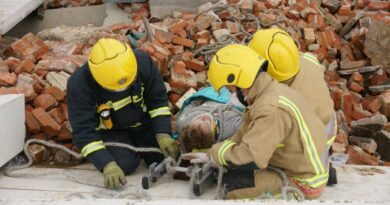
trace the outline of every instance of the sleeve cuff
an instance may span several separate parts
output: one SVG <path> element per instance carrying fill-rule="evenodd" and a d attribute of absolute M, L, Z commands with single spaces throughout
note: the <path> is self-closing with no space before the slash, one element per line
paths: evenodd
<path fill-rule="evenodd" d="M 90 154 L 86 157 L 100 172 L 102 172 L 104 167 L 110 162 L 112 161 L 116 161 L 114 159 L 108 151 L 109 150 L 104 149 L 100 149 Z"/>

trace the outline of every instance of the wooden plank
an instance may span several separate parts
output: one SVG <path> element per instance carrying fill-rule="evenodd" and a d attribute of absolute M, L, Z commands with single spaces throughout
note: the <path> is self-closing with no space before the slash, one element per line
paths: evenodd
<path fill-rule="evenodd" d="M 10 0 L 12 1 L 1 0 L 0 3 L 0 34 L 4 34 L 12 28 L 18 23 L 21 21 L 34 10 L 40 6 L 43 2 L 43 0 L 16 0 L 18 1 Z"/>

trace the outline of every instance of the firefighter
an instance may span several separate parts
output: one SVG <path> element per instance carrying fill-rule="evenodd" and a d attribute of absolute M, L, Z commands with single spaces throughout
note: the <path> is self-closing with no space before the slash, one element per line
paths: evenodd
<path fill-rule="evenodd" d="M 280 194 L 284 183 L 279 173 L 266 168 L 270 166 L 275 167 L 285 173 L 288 177 L 288 181 L 303 192 L 307 198 L 315 198 L 320 195 L 328 179 L 328 165 L 324 157 L 327 153 L 325 126 L 308 105 L 304 98 L 295 91 L 270 77 L 267 72 L 267 60 L 263 59 L 252 49 L 243 45 L 233 44 L 220 49 L 213 58 L 209 68 L 208 75 L 210 83 L 217 91 L 226 86 L 236 86 L 239 99 L 242 103 L 247 105 L 241 126 L 235 135 L 230 139 L 214 144 L 207 153 L 190 153 L 183 155 L 184 159 L 190 159 L 192 163 L 206 163 L 210 161 L 217 166 L 224 166 L 227 170 L 222 181 L 224 185 L 227 199 L 255 198 L 265 193 L 271 193 L 275 195 Z"/>
<path fill-rule="evenodd" d="M 179 149 L 177 144 L 171 137 L 171 116 L 165 86 L 156 66 L 149 55 L 139 50 L 132 50 L 128 45 L 114 39 L 102 38 L 92 48 L 87 62 L 72 75 L 67 84 L 69 113 L 70 122 L 73 130 L 73 143 L 80 148 L 83 156 L 93 163 L 96 168 L 103 173 L 105 187 L 110 188 L 118 188 L 126 183 L 125 175 L 132 173 L 139 165 L 142 157 L 147 165 L 155 162 L 161 162 L 164 156 L 159 153 L 146 153 L 140 154 L 124 148 L 114 147 L 105 147 L 103 142 L 118 142 L 140 147 L 159 147 L 164 155 L 177 158 Z"/>
<path fill-rule="evenodd" d="M 288 33 L 283 30 L 277 28 L 258 30 L 254 35 L 248 46 L 256 51 L 259 55 L 268 60 L 268 66 L 267 71 L 270 76 L 280 82 L 287 85 L 294 90 L 301 94 L 306 101 L 310 103 L 318 117 L 323 121 L 324 125 L 328 124 L 334 116 L 333 102 L 330 95 L 329 90 L 324 79 L 323 70 L 316 57 L 309 53 L 300 53 L 294 41 Z"/>

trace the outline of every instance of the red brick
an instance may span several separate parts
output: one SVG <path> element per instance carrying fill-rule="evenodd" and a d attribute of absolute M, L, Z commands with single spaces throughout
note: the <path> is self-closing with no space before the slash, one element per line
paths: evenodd
<path fill-rule="evenodd" d="M 366 5 L 366 1 L 364 0 L 357 0 L 356 2 L 355 9 L 360 9 L 358 10 L 364 9 Z"/>
<path fill-rule="evenodd" d="M 379 111 L 382 105 L 381 104 L 381 103 L 377 97 L 376 99 L 375 99 L 368 105 L 368 109 L 372 112 L 375 113 Z"/>
<path fill-rule="evenodd" d="M 59 124 L 61 124 L 66 120 L 63 114 L 61 109 L 59 108 L 55 108 L 51 110 L 47 113 Z"/>
<path fill-rule="evenodd" d="M 166 73 L 167 71 L 167 63 L 168 57 L 159 52 L 156 52 L 152 55 L 157 59 L 159 63 L 157 64 L 158 66 L 158 70 L 159 68 L 160 73 Z"/>
<path fill-rule="evenodd" d="M 44 141 L 48 140 L 48 138 L 46 134 L 42 133 L 37 133 L 39 134 L 35 134 L 30 137 L 34 139 L 44 140 L 46 140 Z"/>
<path fill-rule="evenodd" d="M 183 94 L 191 87 L 196 88 L 197 84 L 196 76 L 195 76 L 194 72 L 186 69 L 185 67 L 185 63 L 181 61 L 175 61 L 173 67 L 171 70 L 171 74 L 169 79 L 169 83 L 173 91 L 179 94 Z"/>
<path fill-rule="evenodd" d="M 388 118 L 390 118 L 390 92 L 388 91 L 387 91 L 383 93 L 378 97 L 381 103 L 381 113 L 387 117 Z"/>
<path fill-rule="evenodd" d="M 67 126 L 62 126 L 61 130 L 56 139 L 58 141 L 62 141 L 71 140 L 72 138 L 72 133 L 65 127 Z"/>
<path fill-rule="evenodd" d="M 338 13 L 340 16 L 350 16 L 351 12 L 351 5 L 344 5 L 340 7 Z"/>
<path fill-rule="evenodd" d="M 66 56 L 65 59 L 71 62 L 77 66 L 78 68 L 80 67 L 88 61 L 88 60 L 87 56 L 81 55 L 68 55 L 70 56 Z"/>
<path fill-rule="evenodd" d="M 58 101 L 63 101 L 65 98 L 66 97 L 66 93 L 57 87 L 55 86 L 52 86 L 48 87 L 44 89 L 43 88 L 42 94 L 47 94 L 51 95 Z"/>
<path fill-rule="evenodd" d="M 204 62 L 198 60 L 194 58 L 193 59 L 185 61 L 184 61 L 186 68 L 188 68 L 197 72 L 203 71 L 205 69 Z"/>
<path fill-rule="evenodd" d="M 359 104 L 361 103 L 363 99 L 361 95 L 359 93 L 355 92 L 351 91 L 353 92 L 350 92 L 352 100 L 352 103 L 355 104 Z"/>
<path fill-rule="evenodd" d="M 309 14 L 307 18 L 308 18 L 307 22 L 310 24 L 314 24 L 315 26 L 315 28 L 317 28 L 322 31 L 323 29 L 324 31 L 325 26 L 324 21 L 324 17 L 320 15 L 317 15 Z"/>
<path fill-rule="evenodd" d="M 349 85 L 349 89 L 352 91 L 359 93 L 364 90 L 364 87 L 360 84 L 356 82 L 351 82 Z"/>
<path fill-rule="evenodd" d="M 355 59 L 352 48 L 347 44 L 344 44 L 341 48 L 340 53 L 341 51 L 341 60 L 344 61 L 355 61 Z"/>
<path fill-rule="evenodd" d="M 281 2 L 281 0 L 266 0 L 265 2 L 265 6 L 269 9 L 274 9 L 278 7 Z"/>
<path fill-rule="evenodd" d="M 30 112 L 34 109 L 30 104 L 26 104 L 25 106 L 25 110 L 29 112 Z"/>
<path fill-rule="evenodd" d="M 172 39 L 172 34 L 166 31 L 161 30 L 159 29 L 155 29 L 155 34 L 156 40 L 157 40 L 161 43 L 163 44 L 168 43 L 170 43 Z"/>
<path fill-rule="evenodd" d="M 25 122 L 28 133 L 30 133 L 35 134 L 40 132 L 41 130 L 40 124 L 39 123 L 35 118 L 32 113 L 26 110 L 25 113 Z"/>
<path fill-rule="evenodd" d="M 18 67 L 21 62 L 19 59 L 12 57 L 10 57 L 4 61 L 7 65 L 9 68 L 11 72 L 15 72 L 16 68 Z"/>
<path fill-rule="evenodd" d="M 370 138 L 361 137 L 351 136 L 348 139 L 350 144 L 355 145 L 356 145 L 362 148 L 367 152 L 371 154 L 374 154 L 377 149 L 377 144 L 374 139 Z"/>
<path fill-rule="evenodd" d="M 368 8 L 371 10 L 385 10 L 385 11 L 390 9 L 390 2 L 388 1 L 372 1 L 368 4 Z"/>
<path fill-rule="evenodd" d="M 266 7 L 264 2 L 257 1 L 253 2 L 253 13 L 256 17 L 258 13 L 262 12 L 267 10 L 267 7 Z"/>
<path fill-rule="evenodd" d="M 362 103 L 362 104 L 364 110 L 369 110 L 369 104 L 371 104 L 374 99 L 375 101 L 376 97 L 377 96 L 374 96 L 366 95 L 363 100 Z"/>
<path fill-rule="evenodd" d="M 182 96 L 174 92 L 170 92 L 168 95 L 169 100 L 173 105 L 176 104 L 176 103 Z"/>
<path fill-rule="evenodd" d="M 37 144 L 33 144 L 28 146 L 28 151 L 31 155 L 32 159 L 33 159 L 34 163 L 40 163 L 46 160 L 47 156 L 48 156 L 48 152 L 44 146 Z"/>
<path fill-rule="evenodd" d="M 194 35 L 193 39 L 195 40 L 202 39 L 210 39 L 210 32 L 208 30 L 204 30 L 199 32 L 198 32 Z"/>
<path fill-rule="evenodd" d="M 222 24 L 225 26 L 223 27 L 227 29 L 231 32 L 229 33 L 238 33 L 240 30 L 240 24 L 238 22 L 226 21 Z"/>
<path fill-rule="evenodd" d="M 208 45 L 209 43 L 210 42 L 206 39 L 198 39 L 196 45 L 197 48 L 199 48 L 205 45 Z"/>
<path fill-rule="evenodd" d="M 388 79 L 386 72 L 383 69 L 379 69 L 378 71 L 374 73 L 370 79 L 369 84 L 372 85 L 379 85 L 385 83 Z"/>
<path fill-rule="evenodd" d="M 156 53 L 156 50 L 152 45 L 144 44 L 140 49 L 150 54 L 151 56 L 155 51 Z"/>
<path fill-rule="evenodd" d="M 342 93 L 340 97 L 341 101 L 341 109 L 347 117 L 351 118 L 352 114 L 353 105 L 352 102 L 352 97 L 350 93 Z"/>
<path fill-rule="evenodd" d="M 358 72 L 354 72 L 351 77 L 351 79 L 361 84 L 365 83 L 364 82 L 364 78 L 363 75 L 362 75 Z"/>
<path fill-rule="evenodd" d="M 314 29 L 310 28 L 304 28 L 304 34 L 305 42 L 306 44 L 310 44 L 314 43 L 316 39 L 315 38 Z"/>
<path fill-rule="evenodd" d="M 170 26 L 169 27 L 170 32 L 174 33 L 178 33 L 181 30 L 185 29 L 185 28 L 187 24 L 187 22 L 183 20 L 181 20 L 175 23 Z"/>
<path fill-rule="evenodd" d="M 131 29 L 131 25 L 130 27 L 129 24 L 119 23 L 117 24 L 115 24 L 109 27 L 109 28 L 112 32 L 116 32 L 124 29 L 127 30 Z"/>
<path fill-rule="evenodd" d="M 47 45 L 40 39 L 31 33 L 24 35 L 21 40 L 19 40 L 11 44 L 10 48 L 15 56 L 20 58 L 23 59 L 30 59 L 34 61 L 35 62 L 41 58 L 44 55 L 49 52 L 49 49 Z"/>
<path fill-rule="evenodd" d="M 294 20 L 299 20 L 300 18 L 300 14 L 297 10 L 289 9 L 286 14 L 287 17 Z"/>
<path fill-rule="evenodd" d="M 252 13 L 253 9 L 253 1 L 251 0 L 241 0 L 241 3 L 240 8 L 243 13 Z M 272 0 L 275 1 L 281 1 L 279 0 Z"/>
<path fill-rule="evenodd" d="M 363 119 L 366 118 L 372 117 L 372 114 L 371 113 L 367 111 L 362 109 L 358 109 L 354 107 L 352 114 L 352 119 L 357 120 Z"/>
<path fill-rule="evenodd" d="M 0 86 L 12 86 L 16 85 L 17 81 L 17 76 L 13 73 L 0 73 Z"/>
<path fill-rule="evenodd" d="M 182 45 L 189 48 L 193 48 L 194 46 L 194 41 L 190 40 L 191 39 L 186 39 L 176 35 L 174 35 L 172 39 L 172 42 L 175 44 Z"/>
<path fill-rule="evenodd" d="M 341 61 L 340 64 L 340 68 L 343 69 L 352 69 L 366 66 L 367 64 L 367 60 L 360 60 L 358 61 Z"/>
<path fill-rule="evenodd" d="M 67 104 L 63 103 L 62 102 L 59 106 L 59 107 L 61 110 L 64 116 L 66 121 L 70 120 L 69 119 L 68 112 L 68 108 Z"/>
<path fill-rule="evenodd" d="M 364 150 L 357 146 L 353 146 L 353 148 L 348 149 L 348 151 L 347 153 L 349 156 L 347 163 L 351 164 L 364 165 L 378 165 L 379 163 L 379 158 L 371 155 L 365 152 Z"/>
<path fill-rule="evenodd" d="M 42 94 L 40 95 L 34 99 L 33 103 L 35 108 L 42 108 L 46 110 L 48 110 L 53 107 L 57 105 L 57 101 L 56 100 L 52 95 L 46 94 Z"/>
<path fill-rule="evenodd" d="M 16 87 L 6 88 L 2 87 L 4 88 L 0 88 L 0 95 L 11 94 L 23 94 L 25 95 L 25 99 L 27 102 L 30 101 L 36 97 L 37 95 L 32 87 Z"/>
<path fill-rule="evenodd" d="M 42 127 L 43 131 L 49 136 L 53 136 L 57 135 L 60 131 L 61 130 L 61 126 L 53 119 L 52 119 L 48 113 L 46 113 L 44 109 L 40 108 L 37 108 L 33 110 L 32 113 L 34 116 L 38 121 Z"/>
<path fill-rule="evenodd" d="M 28 59 L 23 61 L 22 61 L 15 70 L 15 73 L 18 74 L 24 72 L 28 73 L 32 73 L 33 70 L 35 65 L 34 64 L 32 60 Z"/>

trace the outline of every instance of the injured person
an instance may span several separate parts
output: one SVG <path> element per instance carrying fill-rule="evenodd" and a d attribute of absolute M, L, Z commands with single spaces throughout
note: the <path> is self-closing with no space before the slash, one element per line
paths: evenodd
<path fill-rule="evenodd" d="M 206 87 L 193 95 L 185 101 L 182 108 L 177 115 L 176 129 L 181 147 L 181 153 L 196 152 L 202 152 L 211 147 L 214 143 L 225 140 L 233 135 L 238 129 L 240 127 L 245 107 L 240 103 L 235 94 L 233 94 L 226 88 L 218 92 L 215 92 L 212 87 Z"/>

